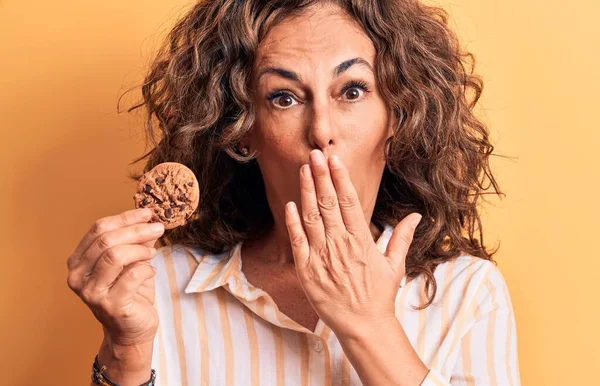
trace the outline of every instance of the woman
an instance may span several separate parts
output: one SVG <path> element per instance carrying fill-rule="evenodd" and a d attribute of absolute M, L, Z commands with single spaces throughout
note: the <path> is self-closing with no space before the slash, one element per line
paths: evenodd
<path fill-rule="evenodd" d="M 176 24 L 143 85 L 143 104 L 149 111 L 148 129 L 153 146 L 145 171 L 166 160 L 190 166 L 200 181 L 200 206 L 193 222 L 165 233 L 160 224 L 153 232 L 146 210 L 135 210 L 98 220 L 69 259 L 69 286 L 84 300 L 104 327 L 105 337 L 97 358 L 105 377 L 121 385 L 139 385 L 155 373 L 157 385 L 489 385 L 519 385 L 514 314 L 506 284 L 484 244 L 476 205 L 488 177 L 495 193 L 500 194 L 487 162 L 492 150 L 486 127 L 471 112 L 481 93 L 481 80 L 465 70 L 461 50 L 442 10 L 412 1 L 218 1 L 199 2 Z M 155 120 L 163 137 L 159 143 L 153 142 Z M 157 253 L 152 247 L 159 237 L 165 244 Z M 478 225 L 480 239 L 473 237 Z"/>

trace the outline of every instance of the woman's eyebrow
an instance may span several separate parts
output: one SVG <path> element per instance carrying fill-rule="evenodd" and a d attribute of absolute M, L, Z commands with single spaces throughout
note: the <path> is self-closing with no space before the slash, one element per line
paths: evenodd
<path fill-rule="evenodd" d="M 302 82 L 301 78 L 298 74 L 293 71 L 277 67 L 267 67 L 260 70 L 257 80 L 259 81 L 264 74 L 271 73 L 278 75 L 286 79 L 297 82 Z M 347 70 L 352 66 L 356 64 L 366 67 L 369 71 L 373 72 L 372 67 L 369 62 L 364 59 L 360 57 L 356 57 L 345 61 L 336 66 L 333 71 L 333 78 L 337 77 Z"/>

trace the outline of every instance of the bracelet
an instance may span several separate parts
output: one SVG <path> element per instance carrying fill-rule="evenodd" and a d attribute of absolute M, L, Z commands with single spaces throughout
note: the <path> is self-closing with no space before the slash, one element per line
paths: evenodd
<path fill-rule="evenodd" d="M 117 384 L 110 380 L 104 373 L 106 366 L 100 367 L 98 360 L 98 355 L 96 355 L 93 365 L 92 370 L 91 378 L 93 383 L 98 385 L 109 386 L 120 386 Z M 141 386 L 155 386 L 156 373 L 154 369 L 151 369 L 151 373 L 150 380 L 140 385 Z"/>

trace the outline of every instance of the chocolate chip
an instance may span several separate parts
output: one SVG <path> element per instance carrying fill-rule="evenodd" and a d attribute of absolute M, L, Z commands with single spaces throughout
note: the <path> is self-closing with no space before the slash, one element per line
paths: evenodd
<path fill-rule="evenodd" d="M 150 185 L 146 184 L 145 187 L 144 192 L 146 193 L 150 193 L 152 191 L 152 187 Z"/>
<path fill-rule="evenodd" d="M 144 206 L 149 204 L 153 201 L 149 200 L 151 199 L 147 197 L 145 198 L 144 199 L 142 203 L 143 206 L 144 204 Z"/>
<path fill-rule="evenodd" d="M 187 197 L 184 195 L 180 195 L 178 198 L 179 201 L 187 201 Z"/>
<path fill-rule="evenodd" d="M 162 200 L 153 194 L 152 193 L 148 193 L 159 203 L 157 204 L 162 204 L 163 202 Z"/>
<path fill-rule="evenodd" d="M 193 181 L 191 181 L 186 184 L 190 187 L 193 187 L 194 183 L 193 185 Z"/>
<path fill-rule="evenodd" d="M 180 211 L 184 211 L 186 206 L 184 205 L 179 205 L 179 209 Z"/>
<path fill-rule="evenodd" d="M 164 177 L 157 177 L 155 180 L 157 184 L 161 184 L 165 181 Z"/>
<path fill-rule="evenodd" d="M 167 218 L 171 218 L 173 213 L 172 214 L 172 210 L 170 209 L 166 209 L 165 211 L 165 215 Z"/>

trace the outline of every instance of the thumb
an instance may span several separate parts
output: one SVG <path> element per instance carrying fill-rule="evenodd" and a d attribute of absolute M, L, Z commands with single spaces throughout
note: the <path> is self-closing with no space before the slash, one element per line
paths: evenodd
<path fill-rule="evenodd" d="M 399 223 L 398 223 L 394 229 L 387 246 L 385 256 L 389 259 L 391 264 L 400 271 L 404 272 L 405 266 L 405 260 L 411 243 L 412 243 L 414 232 L 422 217 L 422 215 L 415 212 L 407 216 Z"/>

